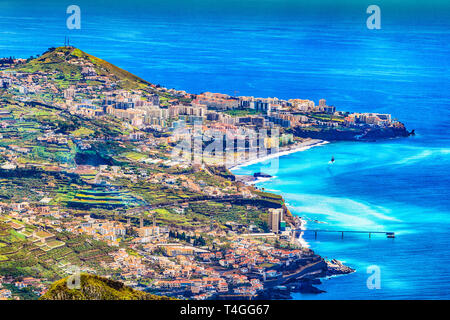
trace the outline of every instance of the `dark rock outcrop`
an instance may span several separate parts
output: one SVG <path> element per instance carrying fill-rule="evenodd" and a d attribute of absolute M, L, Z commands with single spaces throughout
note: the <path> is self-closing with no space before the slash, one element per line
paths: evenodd
<path fill-rule="evenodd" d="M 318 288 L 312 285 L 314 284 L 312 280 L 304 280 L 306 281 L 301 281 L 298 288 L 298 292 L 302 293 L 311 294 L 319 294 L 325 292 L 325 291 Z"/>
<path fill-rule="evenodd" d="M 327 265 L 327 269 L 326 274 L 328 276 L 340 275 L 347 274 L 351 273 L 355 271 L 353 268 L 346 266 L 341 262 L 338 260 L 334 259 L 330 261 L 326 261 Z"/>
<path fill-rule="evenodd" d="M 414 131 L 408 132 L 403 124 L 399 124 L 398 126 L 386 127 L 375 127 L 351 128 L 324 128 L 317 130 L 305 130 L 304 128 L 298 127 L 294 129 L 294 133 L 297 137 L 319 139 L 330 141 L 371 141 L 401 137 L 407 137 L 414 134 Z"/>

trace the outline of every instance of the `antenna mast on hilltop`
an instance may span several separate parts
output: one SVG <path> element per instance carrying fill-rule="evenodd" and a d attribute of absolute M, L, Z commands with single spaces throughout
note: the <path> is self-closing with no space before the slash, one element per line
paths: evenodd
<path fill-rule="evenodd" d="M 64 46 L 65 48 L 70 47 L 70 37 L 66 36 L 65 35 Z"/>

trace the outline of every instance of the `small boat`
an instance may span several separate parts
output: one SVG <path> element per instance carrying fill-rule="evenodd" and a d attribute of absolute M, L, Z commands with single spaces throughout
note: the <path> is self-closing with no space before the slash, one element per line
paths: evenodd
<path fill-rule="evenodd" d="M 386 234 L 387 236 L 387 238 L 395 238 L 395 233 L 391 232 L 393 233 L 390 232 Z"/>
<path fill-rule="evenodd" d="M 331 164 L 333 164 L 335 161 L 335 159 L 333 155 L 331 159 L 329 162 Z"/>

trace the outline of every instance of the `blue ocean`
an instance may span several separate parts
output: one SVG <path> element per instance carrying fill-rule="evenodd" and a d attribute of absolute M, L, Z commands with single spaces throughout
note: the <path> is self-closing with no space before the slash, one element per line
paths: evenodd
<path fill-rule="evenodd" d="M 89 53 L 109 61 L 153 83 L 194 93 L 209 91 L 263 97 L 321 99 L 340 110 L 389 113 L 418 134 L 413 137 L 375 142 L 341 142 L 328 144 L 281 157 L 274 178 L 257 186 L 283 195 L 293 213 L 306 219 L 309 229 L 391 231 L 396 233 L 396 239 L 388 239 L 383 235 L 350 234 L 320 233 L 317 238 L 307 232 L 305 239 L 313 250 L 325 257 L 338 259 L 357 270 L 354 274 L 326 279 L 318 287 L 327 292 L 319 295 L 295 294 L 294 299 L 450 299 L 450 293 L 450 50 L 450 14 L 445 1 L 431 1 L 421 7 L 416 2 L 400 1 L 380 1 L 382 29 L 370 31 L 366 26 L 368 2 L 343 1 L 341 6 L 332 1 L 324 1 L 324 5 L 307 5 L 305 1 L 224 1 L 220 6 L 211 1 L 178 2 L 170 1 L 162 3 L 129 0 L 125 3 L 100 1 L 96 2 L 79 1 L 82 12 L 81 30 L 68 30 L 66 25 L 68 1 L 43 1 L 38 4 L 28 1 L 0 2 L 0 56 L 29 57 L 43 52 L 50 47 L 63 45 L 65 36 L 70 36 L 72 44 Z M 380 289 L 367 289 L 368 266 L 380 267 Z M 256 164 L 234 171 L 243 174 L 265 170 L 264 164 Z M 336 160 L 334 164 L 328 164 L 333 155 Z"/>

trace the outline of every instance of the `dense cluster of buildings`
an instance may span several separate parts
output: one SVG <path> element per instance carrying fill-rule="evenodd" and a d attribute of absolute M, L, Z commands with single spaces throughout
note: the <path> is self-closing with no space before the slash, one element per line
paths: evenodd
<path fill-rule="evenodd" d="M 47 286 L 43 283 L 42 279 L 31 277 L 24 277 L 19 281 L 13 277 L 5 276 L 0 275 L 0 300 L 18 299 L 18 296 L 13 293 L 14 291 L 19 290 L 26 288 L 30 289 L 31 292 L 38 296 L 44 295 L 47 290 Z"/>
<path fill-rule="evenodd" d="M 238 153 L 242 147 L 250 154 L 255 147 L 249 140 L 252 134 L 267 130 L 277 129 L 281 132 L 280 136 L 275 138 L 280 140 L 279 146 L 287 145 L 294 142 L 294 136 L 283 133 L 286 129 L 300 127 L 330 127 L 393 126 L 397 124 L 389 114 L 365 113 L 351 113 L 338 111 L 322 98 L 317 106 L 312 100 L 298 99 L 259 98 L 248 96 L 231 96 L 226 94 L 206 92 L 198 95 L 188 94 L 182 91 L 151 85 L 152 93 L 141 90 L 126 90 L 118 88 L 113 75 L 99 74 L 91 61 L 73 58 L 67 62 L 80 67 L 83 81 L 64 89 L 56 87 L 54 82 L 47 80 L 57 75 L 57 71 L 45 73 L 38 71 L 31 73 L 8 71 L 0 71 L 0 86 L 16 94 L 21 99 L 26 100 L 39 98 L 44 101 L 50 96 L 53 103 L 81 116 L 93 118 L 111 115 L 128 123 L 138 130 L 150 129 L 171 134 L 167 142 L 176 144 L 182 140 L 187 140 L 194 135 L 193 125 L 201 125 L 205 140 L 220 135 L 225 136 L 228 141 L 232 140 Z M 263 146 L 259 145 L 255 148 L 269 148 L 278 142 L 269 142 L 267 138 Z M 134 133 L 133 137 L 139 139 L 140 133 Z M 62 51 L 56 53 L 62 55 Z"/>
<path fill-rule="evenodd" d="M 67 64 L 80 68 L 81 78 L 76 85 L 60 88 L 52 81 L 47 81 L 58 76 L 58 71 L 38 71 L 32 72 L 0 71 L 0 88 L 5 88 L 17 94 L 21 99 L 38 98 L 42 100 L 50 99 L 52 103 L 67 108 L 72 112 L 88 117 L 99 117 L 109 114 L 124 120 L 138 128 L 149 127 L 163 131 L 173 131 L 181 121 L 185 124 L 200 123 L 226 130 L 238 127 L 253 128 L 292 128 L 306 126 L 330 127 L 341 126 L 387 126 L 396 125 L 389 114 L 364 113 L 352 113 L 337 111 L 335 107 L 329 104 L 322 98 L 317 106 L 313 101 L 305 99 L 294 99 L 286 100 L 275 98 L 260 98 L 249 96 L 232 96 L 227 94 L 206 92 L 195 95 L 179 90 L 165 88 L 158 85 L 150 85 L 151 93 L 147 90 L 126 90 L 119 88 L 116 75 L 99 72 L 98 68 L 90 59 L 79 59 L 76 54 L 67 59 L 63 50 L 56 50 L 55 54 L 66 59 Z M 1 69 L 25 63 L 20 59 L 3 59 Z M 233 115 L 232 110 L 239 110 L 240 114 Z"/>

